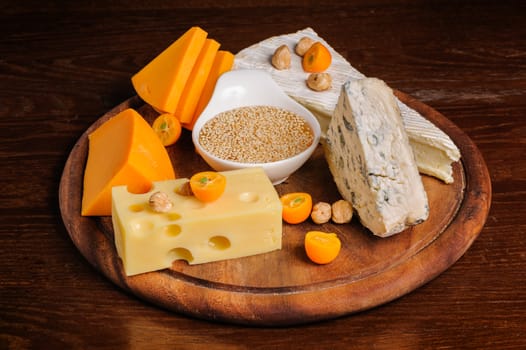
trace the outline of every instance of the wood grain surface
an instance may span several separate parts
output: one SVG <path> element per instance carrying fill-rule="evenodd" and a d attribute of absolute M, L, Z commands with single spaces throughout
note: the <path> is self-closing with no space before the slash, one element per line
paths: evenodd
<path fill-rule="evenodd" d="M 304 348 L 331 349 L 523 349 L 526 345 L 526 161 L 526 40 L 526 4 L 519 1 L 380 0 L 344 2 L 256 1 L 216 2 L 204 0 L 188 2 L 136 1 L 43 2 L 6 0 L 0 6 L 0 180 L 3 190 L 0 195 L 0 349 L 109 349 L 132 348 L 230 349 Z M 252 327 L 202 319 L 168 310 L 116 285 L 82 256 L 70 237 L 60 214 L 59 187 L 66 161 L 79 137 L 106 112 L 135 95 L 129 77 L 193 24 L 201 26 L 226 49 L 235 52 L 265 38 L 311 26 L 358 69 L 368 76 L 376 76 L 441 113 L 473 141 L 487 165 L 492 185 L 491 207 L 483 229 L 467 251 L 447 270 L 424 285 L 388 303 L 350 315 L 288 327 Z M 205 304 L 218 301 L 207 297 Z"/>
<path fill-rule="evenodd" d="M 283 246 L 280 251 L 249 257 L 192 266 L 183 261 L 174 261 L 172 268 L 131 277 L 126 276 L 114 245 L 114 232 L 110 217 L 84 217 L 80 216 L 84 173 L 88 150 L 88 135 L 102 124 L 124 109 L 134 108 L 150 123 L 160 114 L 136 97 L 127 100 L 104 115 L 86 130 L 75 145 L 66 163 L 60 184 L 59 201 L 63 220 L 71 238 L 83 256 L 114 283 L 148 301 L 174 311 L 201 318 L 248 325 L 287 326 L 328 319 L 368 309 L 402 296 L 442 273 L 460 258 L 479 234 L 486 220 L 491 200 L 491 184 L 485 163 L 477 148 L 467 136 L 438 112 L 402 93 L 397 93 L 402 101 L 417 110 L 436 125 L 440 125 L 459 147 L 463 158 L 454 165 L 454 183 L 449 185 L 427 176 L 423 179 L 430 206 L 430 217 L 422 224 L 412 227 L 393 237 L 383 239 L 375 237 L 355 220 L 346 226 L 330 223 L 315 225 L 310 220 L 298 225 L 283 224 Z M 334 184 L 320 145 L 306 164 L 276 188 L 279 194 L 306 191 L 306 183 L 314 200 L 332 203 L 341 198 Z M 311 230 L 319 230 L 337 233 L 343 242 L 343 248 L 337 260 L 328 265 L 320 266 L 310 263 L 304 252 L 303 241 L 305 233 Z M 189 134 L 167 149 L 179 177 L 191 177 L 194 173 L 211 169 L 197 156 Z"/>

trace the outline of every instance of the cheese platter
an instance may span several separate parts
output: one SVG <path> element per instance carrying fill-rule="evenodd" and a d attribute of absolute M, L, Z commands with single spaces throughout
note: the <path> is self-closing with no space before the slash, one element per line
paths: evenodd
<path fill-rule="evenodd" d="M 427 221 L 388 239 L 375 237 L 355 220 L 348 225 L 324 224 L 325 229 L 338 232 L 342 239 L 342 252 L 333 263 L 321 266 L 310 263 L 303 250 L 303 235 L 307 230 L 319 227 L 309 221 L 298 225 L 284 225 L 282 250 L 261 255 L 191 266 L 183 261 L 175 261 L 169 269 L 128 277 L 124 273 L 114 245 L 113 230 L 110 217 L 84 217 L 80 215 L 83 176 L 88 149 L 87 135 L 109 118 L 127 108 L 136 108 L 150 122 L 158 113 L 136 96 L 117 106 L 99 119 L 81 136 L 73 148 L 65 165 L 59 188 L 61 214 L 70 237 L 84 258 L 110 280 L 125 291 L 135 295 L 144 300 L 176 312 L 203 319 L 250 325 L 283 326 L 324 320 L 354 313 L 384 304 L 408 293 L 428 282 L 453 265 L 469 248 L 480 232 L 488 214 L 491 198 L 491 186 L 488 172 L 480 152 L 466 134 L 436 110 L 400 92 L 395 92 L 398 97 L 446 132 L 460 149 L 463 159 L 453 165 L 455 181 L 450 185 L 429 176 L 423 176 L 423 182 L 429 199 L 430 215 Z M 330 174 L 320 145 L 310 160 L 285 182 L 275 187 L 279 194 L 309 188 L 314 198 L 329 201 L 338 199 L 339 195 Z M 207 165 L 195 152 L 189 133 L 183 133 L 181 141 L 168 151 L 181 176 L 190 176 L 195 170 L 206 169 Z"/>
<path fill-rule="evenodd" d="M 188 109 L 198 105 L 199 91 L 181 98 L 186 118 L 177 141 L 164 147 L 150 134 L 149 125 L 154 125 L 162 111 L 170 110 L 170 116 L 177 115 L 178 106 L 173 97 L 165 97 L 166 86 L 186 86 L 179 66 L 170 81 L 161 83 L 163 90 L 156 91 L 160 70 L 165 75 L 167 58 L 191 47 L 198 56 L 200 45 L 208 44 L 208 61 L 212 62 L 218 46 L 199 28 L 194 27 L 159 57 L 157 65 L 149 65 L 132 79 L 138 95 L 126 100 L 96 120 L 80 137 L 69 154 L 60 182 L 59 195 L 61 215 L 70 238 L 87 261 L 121 289 L 155 305 L 196 318 L 249 325 L 270 326 L 287 326 L 330 319 L 376 307 L 403 296 L 435 278 L 454 264 L 468 249 L 481 231 L 489 211 L 491 199 L 491 184 L 485 163 L 475 144 L 452 122 L 433 108 L 399 91 L 386 88 L 387 93 L 392 95 L 391 112 L 401 114 L 398 124 L 411 160 L 412 178 L 405 186 L 418 187 L 422 195 L 421 216 L 408 226 L 395 219 L 395 227 L 387 234 L 380 234 L 364 223 L 365 212 L 360 210 L 350 222 L 342 223 L 327 221 L 321 223 L 308 219 L 292 224 L 285 220 L 272 229 L 274 235 L 279 231 L 280 236 L 271 249 L 224 259 L 203 259 L 202 263 L 192 264 L 192 255 L 162 257 L 157 268 L 140 270 L 130 273 L 127 267 L 134 257 L 125 257 L 133 241 L 137 249 L 153 237 L 143 235 L 151 231 L 141 228 L 139 238 L 124 231 L 124 227 L 134 227 L 131 215 L 123 223 L 114 208 L 143 212 L 145 207 L 125 201 L 117 205 L 116 198 L 129 198 L 128 193 L 111 199 L 112 179 L 104 192 L 85 186 L 99 183 L 107 168 L 106 151 L 113 152 L 115 131 L 120 145 L 127 144 L 125 152 L 133 152 L 135 146 L 142 155 L 147 147 L 156 148 L 156 157 L 165 166 L 165 179 L 189 178 L 197 172 L 213 170 L 196 149 L 196 139 L 191 130 L 194 123 L 197 129 L 202 123 Z M 291 174 L 267 186 L 270 196 L 309 192 L 313 202 L 334 203 L 342 199 L 342 187 L 354 179 L 343 172 L 344 181 L 335 181 L 337 169 L 327 161 L 327 143 L 342 140 L 329 117 L 339 93 L 339 82 L 333 92 L 315 92 L 294 88 L 304 83 L 306 77 L 297 58 L 286 74 L 269 65 L 273 47 L 304 35 L 324 43 L 333 57 L 332 73 L 336 81 L 357 80 L 364 78 L 310 28 L 295 34 L 271 38 L 238 53 L 233 63 L 233 55 L 222 55 L 214 79 L 230 64 L 242 77 L 244 69 L 265 69 L 284 91 L 315 114 L 325 134 L 320 143 L 317 138 L 305 163 Z M 305 233 L 313 231 L 331 232 L 341 240 L 341 249 L 331 263 L 316 264 L 306 252 Z M 133 163 L 147 164 L 150 173 L 154 174 L 158 161 L 143 161 L 140 154 L 125 161 L 124 172 L 133 181 L 144 174 Z M 245 217 L 243 226 L 230 222 L 243 217 L 219 210 L 226 228 L 242 229 L 238 236 L 253 230 Z M 229 250 L 231 237 L 226 233 L 207 242 Z M 138 137 L 133 131 L 123 135 L 119 130 L 128 125 L 126 120 L 145 132 Z M 196 231 L 186 232 L 184 224 L 178 223 L 169 235 L 178 237 L 182 228 L 186 237 Z M 412 194 L 405 198 L 398 194 L 398 202 L 410 207 Z M 178 213 L 166 214 L 179 222 L 181 210 L 191 216 L 192 210 L 180 209 Z M 339 103 L 335 109 L 345 114 L 348 102 Z M 263 229 L 265 239 L 264 219 L 259 219 L 254 230 Z M 353 146 L 337 156 L 347 157 L 358 146 Z M 171 193 L 172 200 L 197 204 Z M 371 168 L 367 176 L 380 176 L 380 182 L 384 175 Z M 214 86 L 202 76 L 200 88 Z M 396 173 L 408 165 L 388 165 Z M 379 200 L 390 206 L 389 198 L 384 195 Z M 197 217 L 197 230 L 206 221 Z M 406 164 L 394 150 L 392 157 Z M 113 169 L 118 171 L 120 162 L 114 159 Z M 142 144 L 138 139 L 146 137 L 151 141 Z M 357 170 L 355 178 L 367 173 Z M 363 203 L 367 206 L 375 200 L 367 199 Z M 85 202 L 86 192 L 89 196 L 89 208 Z M 162 222 L 162 216 L 157 216 L 154 222 Z M 235 95 L 244 90 L 236 86 Z M 385 156 L 383 151 L 373 151 L 378 155 Z M 215 70 L 204 63 L 200 67 Z M 380 214 L 373 214 L 372 221 Z"/>

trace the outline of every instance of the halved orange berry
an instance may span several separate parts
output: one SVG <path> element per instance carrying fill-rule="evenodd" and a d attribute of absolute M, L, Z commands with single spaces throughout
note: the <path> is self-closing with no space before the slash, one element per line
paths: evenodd
<path fill-rule="evenodd" d="M 194 174 L 190 179 L 190 186 L 195 197 L 201 201 L 206 202 L 210 202 L 214 201 L 220 197 L 223 193 L 226 187 L 226 177 L 222 174 L 217 172 L 211 171 L 205 171 Z"/>
<path fill-rule="evenodd" d="M 310 260 L 318 264 L 327 264 L 333 261 L 339 254 L 341 247 L 341 242 L 335 233 L 327 233 L 319 231 L 309 231 L 305 237 L 304 244 L 306 253 Z"/>
<path fill-rule="evenodd" d="M 165 113 L 158 116 L 153 122 L 152 127 L 155 132 L 159 137 L 161 141 L 164 146 L 169 146 L 175 143 L 180 137 L 182 130 L 181 124 L 179 120 L 172 114 Z"/>
<path fill-rule="evenodd" d="M 282 217 L 284 221 L 290 224 L 298 224 L 305 221 L 310 215 L 312 208 L 312 198 L 309 193 L 299 192 L 294 192 L 292 193 L 288 193 L 280 197 L 280 200 L 282 204 Z"/>
<path fill-rule="evenodd" d="M 322 72 L 327 69 L 330 65 L 332 61 L 332 56 L 330 52 L 327 47 L 320 42 L 315 42 L 307 51 L 303 57 L 302 62 L 302 66 L 305 71 L 311 73 L 318 73 Z"/>

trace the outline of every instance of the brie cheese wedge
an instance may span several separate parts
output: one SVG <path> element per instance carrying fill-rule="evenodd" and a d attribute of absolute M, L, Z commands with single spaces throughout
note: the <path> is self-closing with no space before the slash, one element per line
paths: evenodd
<path fill-rule="evenodd" d="M 319 120 L 322 130 L 322 138 L 324 137 L 338 100 L 342 86 L 346 81 L 361 79 L 366 77 L 356 69 L 311 28 L 307 28 L 294 33 L 271 37 L 242 50 L 235 55 L 233 69 L 261 69 L 270 73 L 275 81 L 281 86 L 288 95 L 310 110 Z M 416 160 L 420 172 L 440 179 L 447 183 L 453 183 L 452 169 L 451 164 L 460 159 L 460 152 L 449 136 L 413 109 L 396 99 Z M 295 46 L 302 37 L 309 37 L 315 41 L 320 41 L 330 50 L 332 57 L 332 62 L 327 71 L 332 77 L 332 88 L 321 92 L 310 90 L 306 84 L 306 80 L 309 74 L 303 70 L 301 63 L 301 57 L 293 53 Z M 284 70 L 276 70 L 271 63 L 271 58 L 276 48 L 282 45 L 287 45 L 291 51 L 291 68 Z"/>
<path fill-rule="evenodd" d="M 352 203 L 359 216 L 361 223 L 377 236 L 386 237 L 400 232 L 410 226 L 423 222 L 429 215 L 428 200 L 401 117 L 399 108 L 391 89 L 381 80 L 374 78 L 366 78 L 345 82 L 341 88 L 341 93 L 333 116 L 328 126 L 324 148 L 329 167 L 339 191 L 343 198 Z"/>

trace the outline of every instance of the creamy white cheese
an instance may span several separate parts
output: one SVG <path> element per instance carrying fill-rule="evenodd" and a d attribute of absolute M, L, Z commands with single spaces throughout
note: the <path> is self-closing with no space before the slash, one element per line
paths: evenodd
<path fill-rule="evenodd" d="M 322 137 L 324 137 L 339 97 L 341 87 L 346 81 L 361 79 L 365 77 L 362 73 L 357 70 L 340 54 L 335 50 L 311 28 L 307 28 L 294 33 L 271 37 L 244 49 L 235 55 L 234 65 L 233 69 L 261 69 L 270 73 L 274 79 L 284 90 L 287 94 L 312 111 L 319 121 L 322 129 Z M 414 152 L 419 170 L 422 173 L 436 177 L 447 183 L 453 182 L 451 163 L 460 160 L 460 152 L 450 137 L 413 109 L 396 99 L 409 140 Z M 295 54 L 291 54 L 291 68 L 284 70 L 276 70 L 271 63 L 271 58 L 276 48 L 282 45 L 287 45 L 293 53 L 295 46 L 302 37 L 309 37 L 314 40 L 322 42 L 330 51 L 332 56 L 332 63 L 327 71 L 332 77 L 332 88 L 322 92 L 314 91 L 308 88 L 306 81 L 309 73 L 304 72 L 301 63 L 301 57 Z"/>
<path fill-rule="evenodd" d="M 341 88 L 341 93 L 333 116 L 327 130 L 324 147 L 329 167 L 339 191 L 344 199 L 351 201 L 363 225 L 376 235 L 384 237 L 398 233 L 410 226 L 420 223 L 427 219 L 429 212 L 427 196 L 423 186 L 395 98 L 390 88 L 381 80 L 374 78 L 366 78 L 345 82 Z"/>

